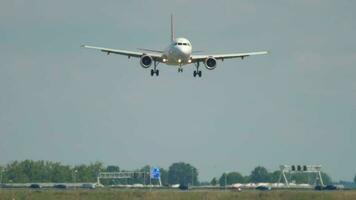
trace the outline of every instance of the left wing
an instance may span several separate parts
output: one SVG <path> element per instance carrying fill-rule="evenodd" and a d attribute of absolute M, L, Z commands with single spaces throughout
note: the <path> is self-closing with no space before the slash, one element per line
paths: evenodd
<path fill-rule="evenodd" d="M 196 62 L 203 61 L 208 58 L 211 57 L 222 60 L 227 59 L 236 58 L 240 58 L 242 59 L 249 56 L 257 55 L 261 55 L 268 54 L 268 52 L 266 51 L 259 51 L 261 52 L 257 52 L 241 53 L 224 54 L 220 54 L 204 55 L 192 55 L 192 62 Z"/>
<path fill-rule="evenodd" d="M 82 45 L 82 47 L 87 48 L 99 50 L 108 54 L 108 55 L 111 53 L 115 54 L 124 55 L 130 57 L 140 57 L 144 55 L 148 55 L 152 57 L 155 60 L 160 61 L 162 58 L 162 54 L 157 52 L 158 53 L 148 53 L 138 52 L 123 50 L 118 49 L 114 49 L 99 47 L 84 45 Z"/>

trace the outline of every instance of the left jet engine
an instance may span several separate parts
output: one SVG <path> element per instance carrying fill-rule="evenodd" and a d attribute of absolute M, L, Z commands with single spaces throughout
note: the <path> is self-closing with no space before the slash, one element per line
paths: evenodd
<path fill-rule="evenodd" d="M 152 64 L 153 60 L 151 56 L 146 55 L 142 55 L 144 56 L 141 56 L 140 61 L 141 66 L 144 68 L 149 68 Z"/>

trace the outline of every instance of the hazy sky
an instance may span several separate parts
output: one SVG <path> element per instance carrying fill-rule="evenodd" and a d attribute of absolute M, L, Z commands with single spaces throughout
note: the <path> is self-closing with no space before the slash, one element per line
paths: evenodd
<path fill-rule="evenodd" d="M 356 172 L 355 148 L 356 144 L 356 1 L 301 0 L 295 1 L 193 1 L 183 0 L 140 1 L 36 0 L 0 0 L 0 163 L 4 164 L 14 160 L 31 159 L 60 161 L 67 164 L 76 164 L 103 161 L 106 165 L 114 164 L 127 169 L 139 168 L 146 164 L 155 165 L 167 168 L 171 163 L 178 161 L 188 162 L 199 168 L 200 180 L 209 180 L 225 171 L 238 171 L 246 175 L 257 165 L 265 166 L 270 170 L 277 170 L 280 164 L 322 164 L 323 170 L 336 179 L 352 180 Z M 132 50 L 139 48 L 163 49 L 170 42 L 169 13 L 175 13 L 176 35 L 187 37 L 192 43 L 194 50 L 203 50 L 207 53 L 220 53 L 268 50 L 272 53 L 266 56 L 257 56 L 242 60 L 226 60 L 213 71 L 203 69 L 203 79 L 192 78 L 193 66 L 184 69 L 184 73 L 178 74 L 176 68 L 159 64 L 160 77 L 150 77 L 149 70 L 141 68 L 137 59 L 114 55 L 108 56 L 98 51 L 80 48 L 80 44 L 85 44 Z"/>

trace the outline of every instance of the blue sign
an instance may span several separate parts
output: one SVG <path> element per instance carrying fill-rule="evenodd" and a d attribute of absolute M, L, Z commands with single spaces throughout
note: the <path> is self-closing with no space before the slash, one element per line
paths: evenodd
<path fill-rule="evenodd" d="M 152 169 L 151 167 L 151 171 L 150 175 L 151 179 L 160 179 L 160 169 L 156 167 L 153 167 Z"/>

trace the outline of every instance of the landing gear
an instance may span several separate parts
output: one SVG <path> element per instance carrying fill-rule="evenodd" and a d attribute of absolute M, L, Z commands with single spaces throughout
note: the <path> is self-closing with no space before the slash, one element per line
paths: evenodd
<path fill-rule="evenodd" d="M 183 68 L 179 67 L 178 70 L 178 72 L 183 72 Z"/>
<path fill-rule="evenodd" d="M 157 69 L 151 69 L 151 76 L 155 76 L 153 75 L 159 76 L 159 70 Z"/>
<path fill-rule="evenodd" d="M 194 65 L 196 65 L 196 69 L 193 73 L 193 76 L 196 77 L 197 76 L 202 77 L 202 72 L 203 71 L 199 70 L 199 64 L 201 63 L 198 62 Z"/>
<path fill-rule="evenodd" d="M 193 76 L 196 77 L 197 76 L 202 77 L 202 71 L 198 70 L 200 71 L 195 70 L 193 73 Z"/>
<path fill-rule="evenodd" d="M 154 69 L 151 69 L 151 76 L 155 76 L 153 75 L 159 76 L 159 70 L 157 69 L 157 65 L 160 63 L 156 61 L 154 61 Z"/>

